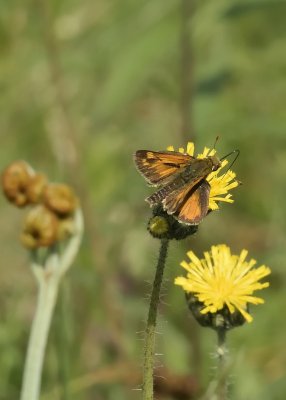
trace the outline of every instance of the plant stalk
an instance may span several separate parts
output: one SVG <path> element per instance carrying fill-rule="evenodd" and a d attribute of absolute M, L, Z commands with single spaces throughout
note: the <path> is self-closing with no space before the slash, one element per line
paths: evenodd
<path fill-rule="evenodd" d="M 168 239 L 162 239 L 156 271 L 152 289 L 145 335 L 144 359 L 143 366 L 143 400 L 152 400 L 154 396 L 153 383 L 154 379 L 153 378 L 154 361 L 155 349 L 155 341 L 156 325 L 159 301 L 160 301 L 160 293 L 163 277 L 164 270 L 166 261 L 169 241 Z"/>
<path fill-rule="evenodd" d="M 226 400 L 227 398 L 227 360 L 226 337 L 226 330 L 223 328 L 221 328 L 217 330 L 218 340 L 218 346 L 217 350 L 218 360 L 218 373 L 217 394 L 217 399 L 220 400 Z"/>
<path fill-rule="evenodd" d="M 23 379 L 23 385 L 21 395 L 21 400 L 37 400 L 39 397 L 43 364 L 48 334 L 52 316 L 57 297 L 59 280 L 57 279 L 48 279 L 39 283 L 39 293 L 36 311 L 32 326 L 28 347 Z"/>

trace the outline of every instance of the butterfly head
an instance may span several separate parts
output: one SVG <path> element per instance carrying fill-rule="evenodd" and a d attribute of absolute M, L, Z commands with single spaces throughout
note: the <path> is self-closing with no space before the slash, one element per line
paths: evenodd
<path fill-rule="evenodd" d="M 211 162 L 212 167 L 212 171 L 217 171 L 221 166 L 221 162 L 219 158 L 215 155 L 213 155 L 208 157 Z"/>

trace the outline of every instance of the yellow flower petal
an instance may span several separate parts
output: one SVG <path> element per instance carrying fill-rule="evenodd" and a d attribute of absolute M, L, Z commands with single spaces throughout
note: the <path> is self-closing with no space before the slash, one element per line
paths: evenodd
<path fill-rule="evenodd" d="M 187 147 L 187 154 L 189 154 L 191 156 L 195 155 L 194 154 L 194 143 L 190 142 L 188 142 Z"/>

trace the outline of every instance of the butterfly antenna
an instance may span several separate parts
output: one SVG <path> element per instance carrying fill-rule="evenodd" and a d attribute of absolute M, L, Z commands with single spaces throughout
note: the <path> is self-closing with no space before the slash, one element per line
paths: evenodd
<path fill-rule="evenodd" d="M 214 143 L 213 147 L 209 148 L 209 150 L 206 155 L 206 156 L 210 156 L 209 155 L 213 149 L 214 150 L 215 150 L 216 153 L 216 145 L 219 139 L 219 136 L 217 136 L 214 142 Z"/>
<path fill-rule="evenodd" d="M 219 136 L 216 136 L 215 143 L 214 141 L 213 149 L 217 150 L 216 149 L 216 146 L 219 139 Z"/>
<path fill-rule="evenodd" d="M 231 167 L 236 160 L 240 154 L 240 150 L 239 149 L 235 149 L 237 150 L 234 150 L 229 153 L 223 157 L 222 156 L 221 161 L 225 159 L 231 155 L 232 154 L 237 153 L 231 165 Z"/>
<path fill-rule="evenodd" d="M 220 161 L 224 160 L 225 159 L 231 155 L 231 154 L 235 154 L 236 152 L 236 156 L 235 157 L 229 166 L 224 175 L 225 176 L 226 174 L 231 168 L 236 161 L 240 154 L 240 150 L 239 149 L 235 149 L 237 150 L 234 150 L 226 155 L 227 156 L 222 157 Z"/>

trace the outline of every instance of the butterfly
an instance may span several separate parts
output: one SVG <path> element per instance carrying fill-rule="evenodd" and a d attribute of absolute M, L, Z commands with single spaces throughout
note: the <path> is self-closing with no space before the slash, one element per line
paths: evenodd
<path fill-rule="evenodd" d="M 218 170 L 221 166 L 221 160 L 215 155 L 210 155 L 202 159 L 198 159 L 188 154 L 172 151 L 165 151 L 157 152 L 149 150 L 138 150 L 134 155 L 134 161 L 138 170 L 143 176 L 149 185 L 157 187 L 159 189 L 145 200 L 152 206 L 161 204 L 167 213 L 176 217 L 178 221 L 186 224 L 195 225 L 199 224 L 203 218 L 207 215 L 209 208 L 210 185 L 206 179 L 211 172 Z"/>

